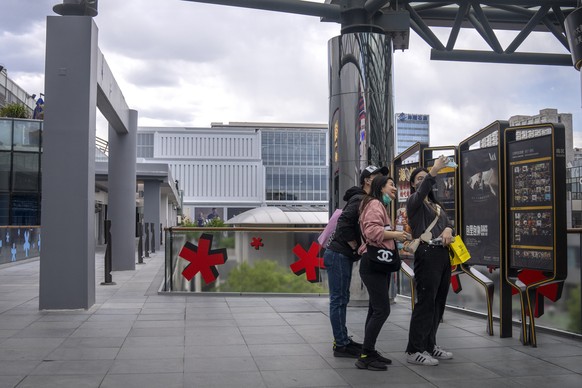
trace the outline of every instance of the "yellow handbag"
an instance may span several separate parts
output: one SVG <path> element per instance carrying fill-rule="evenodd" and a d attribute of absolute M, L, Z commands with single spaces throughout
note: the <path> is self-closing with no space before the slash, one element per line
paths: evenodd
<path fill-rule="evenodd" d="M 453 240 L 449 246 L 449 253 L 450 257 L 451 265 L 458 265 L 464 263 L 471 258 L 471 256 L 466 247 L 460 236 L 455 236 Z"/>

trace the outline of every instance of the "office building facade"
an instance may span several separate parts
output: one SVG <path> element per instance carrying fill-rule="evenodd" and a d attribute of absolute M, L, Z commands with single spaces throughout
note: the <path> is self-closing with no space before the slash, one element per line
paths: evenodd
<path fill-rule="evenodd" d="M 519 126 L 532 124 L 549 123 L 559 123 L 563 124 L 565 128 L 566 150 L 566 163 L 567 165 L 573 161 L 575 157 L 573 142 L 573 119 L 571 113 L 559 113 L 557 109 L 547 108 L 539 111 L 538 115 L 529 116 L 523 115 L 516 115 L 509 118 L 509 122 L 510 126 Z"/>
<path fill-rule="evenodd" d="M 328 199 L 328 159 L 327 126 L 315 124 L 249 123 L 214 123 L 208 128 L 164 127 L 139 127 L 137 137 L 137 157 L 139 162 L 152 163 L 167 163 L 183 194 L 183 214 L 192 221 L 206 217 L 211 213 L 217 213 L 221 219 L 227 220 L 247 210 L 263 206 L 288 206 L 292 205 L 313 206 L 326 206 Z"/>
<path fill-rule="evenodd" d="M 568 199 L 567 204 L 568 209 L 567 216 L 568 216 L 567 225 L 570 228 L 582 228 L 582 159 L 572 161 L 571 165 L 566 170 L 566 183 Z"/>
<path fill-rule="evenodd" d="M 402 113 L 396 113 L 396 126 L 395 137 L 396 151 L 395 156 L 400 154 L 417 142 L 427 145 L 429 144 L 430 134 L 430 117 L 426 114 Z"/>
<path fill-rule="evenodd" d="M 40 225 L 41 216 L 40 212 L 41 184 L 42 121 L 5 118 L 0 118 L 0 225 Z"/>

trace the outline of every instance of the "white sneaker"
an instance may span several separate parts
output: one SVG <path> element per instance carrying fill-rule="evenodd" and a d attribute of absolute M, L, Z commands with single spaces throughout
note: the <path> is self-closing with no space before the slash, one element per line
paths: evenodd
<path fill-rule="evenodd" d="M 444 360 L 448 360 L 453 358 L 453 353 L 445 350 L 439 347 L 440 346 L 435 346 L 432 352 L 432 357 L 437 359 Z"/>
<path fill-rule="evenodd" d="M 431 356 L 427 351 L 422 352 L 408 353 L 407 354 L 407 362 L 412 364 L 421 365 L 435 366 L 439 364 L 439 361 Z"/>

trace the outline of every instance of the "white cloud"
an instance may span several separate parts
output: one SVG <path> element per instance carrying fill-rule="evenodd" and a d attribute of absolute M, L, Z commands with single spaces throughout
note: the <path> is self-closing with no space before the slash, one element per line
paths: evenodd
<path fill-rule="evenodd" d="M 95 21 L 99 29 L 99 43 L 130 107 L 139 111 L 139 125 L 207 126 L 216 121 L 328 122 L 328 78 L 327 45 L 329 40 L 339 34 L 339 24 L 319 22 L 320 18 L 175 0 L 101 0 Z M 541 109 L 550 107 L 574 114 L 575 144 L 582 146 L 579 73 L 572 68 L 430 61 L 430 47 L 411 31 L 410 50 L 395 52 L 395 111 L 431 114 L 431 145 L 455 144 L 496 120 L 505 120 L 516 114 L 535 115 Z M 3 0 L 0 16 L 0 62 L 6 66 L 12 78 L 30 93 L 43 91 L 44 46 L 46 17 L 58 0 Z M 551 34 L 533 33 L 517 51 L 544 51 L 568 53 Z M 462 30 L 455 48 L 489 50 L 482 37 L 472 30 Z M 514 39 L 516 32 L 497 33 L 504 48 Z M 106 137 L 106 121 L 101 118 L 97 123 L 99 136 Z M 446 44 L 449 30 L 435 29 L 438 37 Z"/>

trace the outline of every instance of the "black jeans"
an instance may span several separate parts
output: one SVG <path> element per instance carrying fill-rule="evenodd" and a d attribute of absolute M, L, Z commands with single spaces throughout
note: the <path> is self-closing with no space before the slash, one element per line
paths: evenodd
<path fill-rule="evenodd" d="M 431 353 L 436 343 L 436 335 L 439 324 L 443 316 L 451 278 L 451 269 L 448 248 L 440 246 L 430 246 L 426 244 L 421 244 L 415 253 L 414 266 L 414 277 L 416 285 L 417 300 L 415 304 L 410 323 L 409 339 L 406 351 L 410 353 L 427 351 Z"/>
<path fill-rule="evenodd" d="M 390 273 L 384 273 L 371 270 L 369 261 L 365 254 L 360 261 L 360 276 L 366 287 L 369 295 L 369 308 L 365 324 L 363 350 L 365 352 L 374 351 L 376 342 L 379 334 L 390 313 L 389 288 L 391 278 Z"/>

